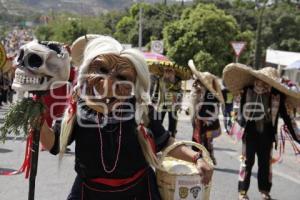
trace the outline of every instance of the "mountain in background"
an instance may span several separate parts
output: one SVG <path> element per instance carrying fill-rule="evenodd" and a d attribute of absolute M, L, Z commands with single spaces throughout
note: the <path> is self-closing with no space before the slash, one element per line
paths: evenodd
<path fill-rule="evenodd" d="M 0 9 L 1 13 L 4 12 L 13 15 L 21 15 L 21 16 L 35 13 L 62 12 L 60 11 L 74 13 L 78 14 L 79 13 L 85 15 L 97 15 L 106 12 L 110 10 L 116 10 L 123 9 L 127 7 L 137 1 L 131 0 L 0 0 Z M 163 0 L 144 0 L 144 2 L 151 3 L 163 2 Z M 175 0 L 169 0 L 170 2 Z"/>

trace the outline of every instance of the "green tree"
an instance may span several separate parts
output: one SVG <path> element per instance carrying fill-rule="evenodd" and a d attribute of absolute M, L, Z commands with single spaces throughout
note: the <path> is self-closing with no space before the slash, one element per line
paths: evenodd
<path fill-rule="evenodd" d="M 103 21 L 105 27 L 109 29 L 112 35 L 113 34 L 116 32 L 116 28 L 117 24 L 123 17 L 127 15 L 129 11 L 126 9 L 123 11 L 118 10 L 116 11 L 114 10 L 100 16 Z"/>
<path fill-rule="evenodd" d="M 54 34 L 51 28 L 51 27 L 43 25 L 44 26 L 39 26 L 36 30 L 35 34 L 37 35 L 39 40 L 46 41 L 52 40 L 51 39 L 51 38 L 53 35 Z"/>
<path fill-rule="evenodd" d="M 111 35 L 111 31 L 109 27 L 106 27 L 102 20 L 101 16 L 92 18 L 87 16 L 81 16 L 70 14 L 62 13 L 64 14 L 57 15 L 54 19 L 50 20 L 49 24 L 37 27 L 35 33 L 38 39 L 43 40 L 52 40 L 70 44 L 71 43 L 80 36 L 90 33 L 97 34 Z"/>
<path fill-rule="evenodd" d="M 137 29 L 136 20 L 131 16 L 125 16 L 117 23 L 116 27 L 116 31 L 114 34 L 114 35 L 120 42 L 125 43 L 133 43 L 137 44 L 137 39 L 134 39 L 134 37 L 137 37 Z"/>
<path fill-rule="evenodd" d="M 233 61 L 232 49 L 229 43 L 239 37 L 245 37 L 239 31 L 236 20 L 231 16 L 226 14 L 215 6 L 211 4 L 203 4 L 199 3 L 195 8 L 189 8 L 184 11 L 181 17 L 181 19 L 167 26 L 164 30 L 164 40 L 168 56 L 172 58 L 177 63 L 181 65 L 186 66 L 189 59 L 194 59 L 195 62 L 199 70 L 205 71 L 209 71 L 218 75 L 222 74 L 223 67 L 228 63 Z"/>
<path fill-rule="evenodd" d="M 263 46 L 266 48 L 270 47 L 274 49 L 299 52 L 300 50 L 300 10 L 292 4 L 282 3 L 278 3 L 277 7 L 273 7 L 266 10 L 264 27 L 262 35 L 263 39 Z"/>
<path fill-rule="evenodd" d="M 72 21 L 66 24 L 68 25 L 63 29 L 62 29 L 61 33 L 61 37 L 62 37 L 64 41 L 63 42 L 71 44 L 69 43 L 71 43 L 79 37 L 85 34 L 87 34 L 87 29 L 81 25 L 81 24 L 76 21 Z"/>
<path fill-rule="evenodd" d="M 139 9 L 141 5 L 143 12 L 143 23 L 142 27 L 143 31 L 143 42 L 142 40 L 143 45 L 147 45 L 151 40 L 151 38 L 162 39 L 163 37 L 163 28 L 169 23 L 175 20 L 180 18 L 181 13 L 184 8 L 178 5 L 174 5 L 168 6 L 160 4 L 151 4 L 141 3 L 139 4 L 135 4 L 131 6 L 127 15 L 122 18 L 118 23 L 116 27 L 116 31 L 114 34 L 115 37 L 122 42 L 129 43 L 133 44 L 134 46 L 138 46 L 138 35 Z"/>

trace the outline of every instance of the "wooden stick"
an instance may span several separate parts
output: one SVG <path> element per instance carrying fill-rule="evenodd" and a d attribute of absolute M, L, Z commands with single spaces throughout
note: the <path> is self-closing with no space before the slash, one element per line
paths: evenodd
<path fill-rule="evenodd" d="M 32 127 L 33 129 L 32 133 L 33 135 L 33 139 L 31 153 L 30 168 L 29 187 L 28 200 L 34 200 L 35 194 L 35 182 L 37 173 L 38 163 L 39 150 L 40 136 L 40 132 L 42 124 L 42 117 L 40 116 L 36 122 L 34 127 Z M 41 95 L 36 95 L 38 96 L 37 101 L 41 98 Z"/>

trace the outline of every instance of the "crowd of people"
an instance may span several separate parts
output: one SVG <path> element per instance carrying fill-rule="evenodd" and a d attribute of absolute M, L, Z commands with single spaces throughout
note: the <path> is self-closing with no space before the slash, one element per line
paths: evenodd
<path fill-rule="evenodd" d="M 41 131 L 41 144 L 53 154 L 60 154 L 61 158 L 69 145 L 75 141 L 75 170 L 77 175 L 67 200 L 88 199 L 150 199 L 157 200 L 161 199 L 152 166 L 157 167 L 158 163 L 156 153 L 175 143 L 176 138 L 178 119 L 177 113 L 181 108 L 183 96 L 181 81 L 187 78 L 181 74 L 181 69 L 174 65 L 164 66 L 160 74 L 150 74 L 145 58 L 138 50 L 130 49 L 124 50 L 120 43 L 111 37 L 96 35 L 87 35 L 77 39 L 73 44 L 69 53 L 72 57 L 72 64 L 78 68 L 75 84 L 74 89 L 66 107 L 60 107 L 58 112 L 61 118 L 52 123 L 44 122 Z M 225 132 L 230 135 L 239 134 L 243 144 L 243 148 L 239 176 L 238 188 L 240 200 L 247 200 L 251 174 L 256 154 L 258 158 L 258 186 L 263 200 L 269 200 L 272 183 L 271 175 L 272 155 L 273 146 L 277 144 L 277 128 L 279 115 L 284 121 L 287 132 L 293 140 L 300 143 L 300 136 L 298 130 L 293 121 L 291 110 L 300 99 L 300 92 L 296 87 L 292 88 L 282 82 L 276 69 L 268 67 L 256 70 L 244 65 L 236 63 L 230 64 L 225 67 L 223 73 L 223 85 L 211 72 L 199 72 L 191 59 L 188 64 L 190 71 L 190 78 L 194 79 L 191 94 L 190 111 L 193 130 L 191 140 L 204 146 L 208 151 L 213 163 L 217 164 L 214 153 L 213 140 L 221 135 L 222 131 L 219 116 L 220 106 L 223 111 Z M 202 183 L 207 184 L 211 181 L 213 167 L 203 159 L 202 151 L 182 145 L 170 152 L 171 156 L 194 163 L 199 171 Z M 63 62 L 59 59 L 67 59 L 68 52 L 59 43 L 32 44 L 28 49 L 42 44 L 48 48 L 45 53 L 54 52 L 58 54 L 53 61 L 53 66 Z M 163 119 L 168 113 L 169 125 L 167 129 L 163 125 Z M 14 42 L 6 45 L 14 47 L 22 42 Z M 68 74 L 71 62 L 65 68 Z M 14 33 L 9 38 L 14 38 L 18 34 Z M 236 133 L 235 125 L 240 127 Z M 31 37 L 27 35 L 25 40 Z M 56 102 L 52 99 L 51 104 Z"/>
<path fill-rule="evenodd" d="M 15 27 L 13 27 L 11 31 L 7 33 L 3 40 L 1 42 L 5 48 L 7 56 L 8 57 L 12 57 L 16 56 L 20 47 L 25 44 L 34 39 L 34 37 L 33 30 L 28 28 L 21 28 L 17 26 Z"/>
<path fill-rule="evenodd" d="M 247 193 L 249 188 L 252 169 L 255 161 L 255 154 L 258 158 L 258 187 L 263 200 L 271 199 L 270 193 L 272 185 L 272 164 L 277 161 L 272 155 L 273 147 L 277 148 L 279 142 L 277 130 L 279 116 L 285 121 L 283 126 L 288 138 L 300 144 L 300 137 L 299 130 L 294 120 L 294 114 L 293 109 L 299 104 L 300 90 L 295 84 L 280 77 L 278 72 L 275 68 L 267 67 L 258 70 L 254 70 L 250 67 L 236 63 L 231 64 L 225 67 L 223 73 L 223 82 L 219 81 L 219 78 L 208 72 L 199 72 L 191 59 L 188 64 L 193 74 L 194 81 L 190 95 L 191 100 L 188 113 L 190 113 L 193 127 L 192 140 L 204 146 L 209 152 L 214 164 L 218 164 L 214 155 L 213 140 L 222 134 L 219 116 L 219 110 L 223 110 L 224 127 L 225 131 L 230 137 L 234 137 L 242 141 L 241 163 L 238 186 L 239 196 L 239 200 L 249 200 Z M 176 135 L 176 131 L 178 104 L 182 101 L 176 97 L 182 95 L 182 91 L 181 87 L 176 86 L 181 80 L 175 70 L 167 66 L 164 70 L 162 75 L 151 80 L 156 84 L 160 85 L 159 95 L 154 93 L 156 86 L 152 88 L 152 97 L 159 101 L 151 101 L 154 103 L 158 102 L 157 106 L 163 105 L 161 113 L 161 122 L 163 122 L 164 113 L 169 112 L 169 132 L 174 138 Z"/>
<path fill-rule="evenodd" d="M 25 44 L 34 39 L 33 31 L 31 29 L 25 28 L 21 28 L 17 26 L 13 27 L 11 31 L 7 33 L 3 40 L 1 40 L 1 43 L 4 47 L 6 53 L 7 59 L 6 63 L 4 65 L 0 71 L 0 107 L 4 104 L 11 104 L 13 101 L 13 96 L 16 92 L 11 87 L 14 75 L 13 60 L 18 53 L 19 50 L 21 46 Z"/>

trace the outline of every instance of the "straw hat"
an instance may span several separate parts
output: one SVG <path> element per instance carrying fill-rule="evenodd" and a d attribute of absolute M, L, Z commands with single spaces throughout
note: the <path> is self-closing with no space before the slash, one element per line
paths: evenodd
<path fill-rule="evenodd" d="M 5 73 L 13 69 L 13 58 L 11 57 L 9 58 L 7 58 L 5 63 L 3 67 L 2 67 L 0 72 Z"/>
<path fill-rule="evenodd" d="M 221 87 L 216 76 L 208 72 L 198 72 L 194 64 L 193 60 L 189 60 L 188 64 L 192 72 L 203 85 L 218 99 L 220 103 L 224 103 L 224 99 L 222 94 Z"/>
<path fill-rule="evenodd" d="M 298 90 L 296 91 L 281 83 L 281 79 L 278 72 L 275 68 L 270 67 L 266 67 L 259 70 L 255 70 L 245 65 L 238 63 L 231 63 L 226 66 L 223 71 L 223 79 L 226 85 L 230 91 L 234 94 L 238 94 L 244 87 L 248 86 L 253 85 L 255 79 L 259 79 L 281 92 L 287 95 L 287 102 L 294 105 L 300 103 L 300 93 Z"/>
<path fill-rule="evenodd" d="M 82 36 L 78 38 L 72 43 L 71 47 L 71 51 L 72 61 L 76 67 L 79 67 L 81 65 L 83 58 L 83 53 L 87 43 L 91 40 L 96 38 L 100 36 L 101 35 L 93 34 L 89 34 Z"/>
<path fill-rule="evenodd" d="M 191 70 L 187 67 L 183 67 L 178 65 L 171 61 L 147 61 L 147 63 L 149 67 L 149 71 L 153 74 L 160 76 L 164 75 L 163 74 L 164 69 L 169 68 L 170 68 L 174 69 L 176 76 L 177 76 L 182 80 L 187 80 L 191 78 L 192 74 Z"/>

